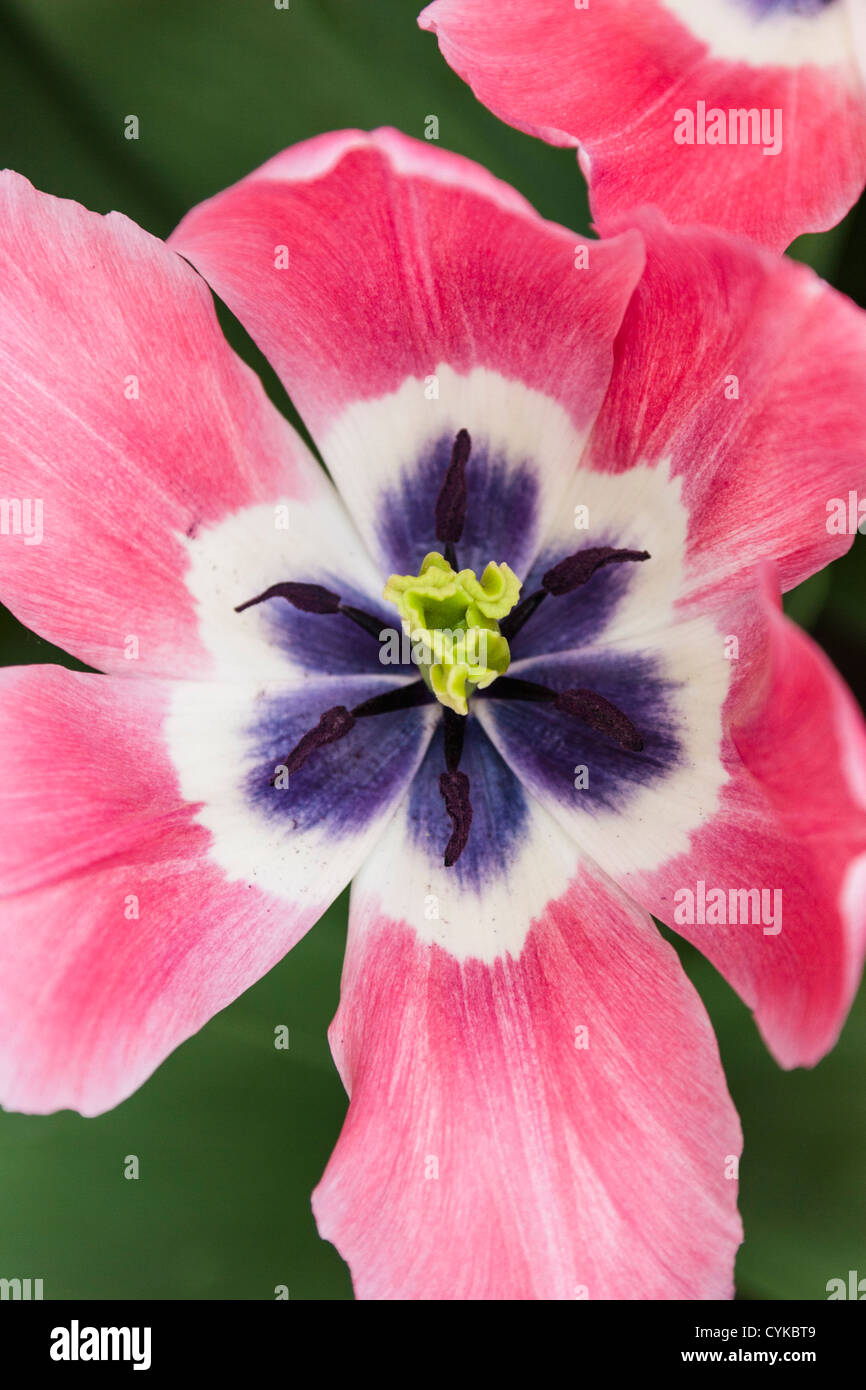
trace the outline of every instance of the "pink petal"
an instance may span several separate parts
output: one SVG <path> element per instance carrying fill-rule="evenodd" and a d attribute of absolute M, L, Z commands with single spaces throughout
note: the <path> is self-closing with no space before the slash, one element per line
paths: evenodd
<path fill-rule="evenodd" d="M 364 885 L 355 885 L 340 1008 L 331 1031 L 332 1049 L 351 1098 L 348 1119 L 313 1202 L 319 1229 L 350 1263 L 357 1297 L 368 1299 L 706 1299 L 731 1297 L 733 1260 L 741 1235 L 735 1207 L 739 1124 L 728 1095 L 711 1026 L 675 955 L 642 912 L 584 867 L 535 919 L 520 953 L 459 960 L 389 911 L 388 898 L 375 885 L 375 857 Z"/>
<path fill-rule="evenodd" d="M 319 551 L 338 559 L 355 545 L 331 491 L 305 447 L 268 401 L 256 377 L 232 354 L 221 334 L 207 287 L 176 254 L 116 212 L 104 217 L 34 190 L 26 180 L 9 172 L 0 175 L 0 415 L 0 492 L 4 500 L 3 599 L 24 622 L 92 665 L 112 672 L 205 675 L 219 665 L 209 633 L 198 630 L 205 594 L 191 592 L 185 580 L 196 566 L 189 552 L 203 545 L 215 527 L 247 508 L 251 519 L 225 536 L 199 563 L 201 587 L 210 592 L 222 581 L 228 647 L 236 626 L 258 622 L 258 617 L 237 618 L 231 607 L 271 583 L 254 559 L 276 546 L 290 551 L 291 536 L 275 531 L 274 504 L 287 504 L 294 536 L 310 530 L 302 520 L 305 511 L 326 512 L 330 525 L 317 525 Z M 214 548 L 234 587 L 214 563 Z M 281 565 L 277 579 L 295 578 Z"/>
<path fill-rule="evenodd" d="M 620 672 L 625 708 L 637 714 L 645 751 L 627 757 L 599 738 L 589 741 L 578 727 L 551 726 L 548 717 L 525 715 L 494 699 L 483 701 L 481 721 L 506 763 L 571 836 L 631 897 L 702 949 L 753 1010 L 767 1044 L 783 1066 L 812 1065 L 834 1045 L 856 991 L 866 949 L 866 918 L 862 890 L 866 877 L 866 729 L 852 697 L 820 650 L 779 612 L 778 591 L 765 576 L 760 590 L 736 598 L 713 615 L 663 627 L 630 647 L 621 642 L 514 663 L 514 674 L 561 688 L 587 684 L 606 693 L 599 681 L 575 679 L 575 669 Z M 569 771 L 573 763 L 589 766 L 588 784 L 576 793 Z M 654 673 L 657 695 L 642 674 L 647 664 Z"/>
<path fill-rule="evenodd" d="M 304 804 L 315 802 L 315 822 L 292 830 L 292 787 L 270 795 L 287 799 L 285 809 L 261 806 L 271 765 L 254 740 L 264 696 L 254 686 L 126 680 L 70 673 L 54 666 L 4 670 L 0 683 L 0 796 L 4 833 L 0 850 L 0 1099 L 7 1108 L 41 1112 L 69 1106 L 91 1115 L 115 1105 L 139 1086 L 171 1051 L 270 969 L 320 916 L 369 852 L 413 774 L 425 746 L 424 725 L 412 727 L 413 712 L 379 719 L 401 719 L 399 731 L 377 729 L 379 756 L 362 759 L 364 737 L 379 720 L 361 720 L 349 752 L 327 764 L 331 781 L 317 790 L 314 765 L 304 783 Z M 355 797 L 367 804 L 347 827 L 341 808 Z"/>
<path fill-rule="evenodd" d="M 850 489 L 866 488 L 866 316 L 807 269 L 707 229 L 672 229 L 649 209 L 636 216 L 649 248 L 646 270 L 631 301 L 617 343 L 613 378 L 595 427 L 586 462 L 602 472 L 624 472 L 637 465 L 664 466 L 680 481 L 689 518 L 685 589 L 707 601 L 722 601 L 732 588 L 751 586 L 754 567 L 765 559 L 776 560 L 786 590 L 849 549 L 855 531 L 839 533 L 831 519 L 831 498 L 847 500 Z M 574 483 L 575 500 L 580 500 L 580 473 Z"/>
<path fill-rule="evenodd" d="M 860 981 L 866 947 L 866 727 L 851 693 L 818 646 L 780 611 L 777 584 L 766 574 L 761 600 L 732 617 L 727 630 L 740 636 L 741 662 L 734 662 L 734 686 L 724 713 L 727 734 L 724 758 L 729 777 L 717 814 L 695 835 L 688 854 L 665 864 L 659 872 L 626 880 L 638 899 L 701 949 L 752 1007 L 767 1044 L 783 1066 L 812 1065 L 834 1046 Z M 781 919 L 771 926 L 678 924 L 672 897 L 678 887 L 696 888 L 697 881 L 727 889 L 759 886 L 781 891 Z"/>
<path fill-rule="evenodd" d="M 609 220 L 643 203 L 658 205 L 673 221 L 715 224 L 781 250 L 797 235 L 834 226 L 854 203 L 866 182 L 866 91 L 846 7 L 839 3 L 802 16 L 781 8 L 763 17 L 734 0 L 606 0 L 579 7 L 566 0 L 435 0 L 420 16 L 421 27 L 435 31 L 445 59 L 490 109 L 509 123 L 556 144 L 580 144 L 595 219 L 605 230 Z M 725 113 L 726 144 L 700 143 L 696 126 L 694 143 L 677 143 L 678 112 L 689 111 L 698 119 L 698 105 Z M 767 139 L 727 143 L 730 110 L 767 111 Z"/>
<path fill-rule="evenodd" d="M 169 243 L 195 264 L 269 357 L 292 395 L 372 552 L 386 564 L 392 553 L 382 534 L 393 508 L 384 493 L 436 445 L 465 427 L 491 458 L 520 447 L 512 467 L 543 460 L 542 511 L 548 519 L 594 418 L 609 377 L 613 340 L 643 261 L 640 239 L 634 232 L 605 244 L 589 243 L 538 217 L 519 195 L 475 164 L 428 143 L 387 130 L 330 134 L 287 150 L 233 187 L 190 212 Z M 431 513 L 439 478 L 427 480 Z"/>

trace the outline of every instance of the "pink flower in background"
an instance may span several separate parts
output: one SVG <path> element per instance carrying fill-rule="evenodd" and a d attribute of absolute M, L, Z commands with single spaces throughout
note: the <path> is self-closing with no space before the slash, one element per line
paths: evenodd
<path fill-rule="evenodd" d="M 646 202 L 659 206 L 672 221 L 714 224 L 780 250 L 799 234 L 833 227 L 853 205 L 866 183 L 866 9 L 861 0 L 573 0 L 436 0 L 421 13 L 420 26 L 436 32 L 443 56 L 485 105 L 510 124 L 558 145 L 579 145 L 595 220 L 604 232 L 612 218 Z"/>
<path fill-rule="evenodd" d="M 347 1258 L 361 1298 L 728 1298 L 740 1228 L 735 1199 L 740 1132 L 705 1009 L 649 914 L 677 924 L 741 993 L 782 1065 L 813 1064 L 835 1041 L 857 984 L 864 950 L 866 735 L 852 698 L 820 651 L 780 613 L 778 595 L 847 550 L 852 536 L 827 527 L 828 502 L 864 484 L 866 331 L 862 314 L 806 270 L 710 229 L 675 230 L 653 211 L 599 244 L 540 219 L 518 194 L 466 160 L 390 131 L 333 133 L 292 148 L 189 214 L 166 246 L 117 214 L 102 218 L 5 173 L 0 184 L 2 495 L 44 503 L 40 543 L 4 536 L 2 597 L 25 623 L 106 674 L 76 674 L 51 666 L 5 670 L 0 681 L 3 835 L 0 851 L 0 1098 L 12 1109 L 97 1113 L 122 1101 L 175 1048 L 278 961 L 354 877 L 342 996 L 330 1043 L 352 1101 L 343 1132 L 313 1201 L 320 1232 Z M 416 576 L 431 550 L 480 575 L 491 560 L 522 581 L 521 602 L 499 620 L 512 664 L 457 714 L 433 698 L 415 667 L 384 666 L 377 634 L 400 620 L 381 594 L 390 575 Z M 195 265 L 274 363 L 319 448 L 333 484 L 220 335 L 209 292 Z M 714 891 L 741 908 L 723 919 L 705 907 Z"/>

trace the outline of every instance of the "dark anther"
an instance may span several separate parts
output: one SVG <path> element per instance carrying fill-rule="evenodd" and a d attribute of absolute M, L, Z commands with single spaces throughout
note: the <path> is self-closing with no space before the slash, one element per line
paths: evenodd
<path fill-rule="evenodd" d="M 528 620 L 548 594 L 557 597 L 567 594 L 584 584 L 600 569 L 610 564 L 628 561 L 643 561 L 650 558 L 649 552 L 609 547 L 592 547 L 565 558 L 546 571 L 542 578 L 542 588 L 527 597 L 500 622 L 500 631 L 509 642 Z"/>
<path fill-rule="evenodd" d="M 314 751 L 321 747 L 339 740 L 351 731 L 357 719 L 395 712 L 430 703 L 434 698 L 420 679 L 411 683 L 385 692 L 360 703 L 350 711 L 342 706 L 332 707 L 321 716 L 318 725 L 304 735 L 285 760 L 284 765 L 289 774 L 300 770 Z M 275 785 L 278 773 L 270 779 L 271 786 Z"/>
<path fill-rule="evenodd" d="M 628 751 L 639 752 L 644 748 L 644 741 L 634 724 L 619 708 L 595 692 L 585 689 L 571 689 L 558 692 L 539 683 L 502 675 L 490 689 L 487 698 L 550 703 L 560 712 L 578 719 L 589 727 L 608 736 Z"/>
<path fill-rule="evenodd" d="M 469 794 L 470 785 L 468 775 L 458 770 L 441 772 L 439 779 L 439 790 L 445 801 L 446 811 L 452 822 L 452 832 L 444 853 L 444 865 L 449 868 L 456 863 L 466 846 L 468 840 L 472 819 L 472 810 Z"/>
<path fill-rule="evenodd" d="M 252 606 L 273 598 L 284 598 L 293 606 L 301 611 L 318 614 L 341 613 L 378 640 L 383 626 L 381 620 L 363 610 L 342 603 L 339 595 L 320 585 L 298 582 L 282 582 L 271 586 L 261 594 L 236 607 L 235 611 L 239 613 Z"/>
<path fill-rule="evenodd" d="M 236 607 L 234 611 L 240 613 L 250 607 L 272 598 L 284 598 L 293 606 L 302 611 L 321 614 L 338 612 L 340 607 L 340 596 L 319 585 L 304 583 L 285 582 L 274 584 L 261 594 Z"/>
<path fill-rule="evenodd" d="M 565 595 L 588 581 L 599 569 L 612 563 L 628 561 L 643 561 L 650 558 L 649 552 L 609 547 L 593 547 L 565 558 L 547 571 L 542 578 L 542 588 L 554 596 Z"/>
<path fill-rule="evenodd" d="M 455 772 L 459 766 L 463 748 L 467 718 L 458 714 L 452 709 L 446 706 L 443 710 L 443 724 L 444 748 L 446 767 L 449 772 Z"/>
<path fill-rule="evenodd" d="M 300 770 L 314 751 L 323 746 L 337 741 L 350 732 L 356 722 L 353 716 L 344 706 L 335 706 L 322 714 L 316 727 L 305 734 L 291 752 L 286 757 L 284 765 L 286 770 L 290 775 Z M 270 780 L 271 785 L 275 784 L 278 772 Z"/>
<path fill-rule="evenodd" d="M 437 539 L 445 546 L 445 558 L 457 569 L 455 546 L 462 536 L 466 516 L 467 494 L 465 470 L 471 449 L 471 439 L 466 429 L 460 429 L 457 434 L 452 449 L 450 461 L 438 496 L 435 509 L 435 530 Z"/>
<path fill-rule="evenodd" d="M 604 733 L 627 750 L 637 752 L 643 749 L 645 743 L 632 721 L 616 706 L 595 692 L 584 689 L 574 689 L 558 693 L 554 703 L 556 709 L 579 720 L 598 732 Z"/>

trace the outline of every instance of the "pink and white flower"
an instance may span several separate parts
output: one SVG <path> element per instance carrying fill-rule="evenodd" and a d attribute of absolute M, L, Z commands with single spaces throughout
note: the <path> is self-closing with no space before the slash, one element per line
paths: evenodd
<path fill-rule="evenodd" d="M 435 0 L 419 15 L 421 27 L 435 31 L 444 57 L 484 104 L 508 123 L 557 145 L 576 145 L 589 186 L 592 211 L 600 229 L 635 205 L 654 204 L 676 223 L 703 222 L 728 229 L 782 251 L 797 234 L 827 229 L 843 218 L 866 184 L 866 9 L 861 0 L 531 0 Z"/>
<path fill-rule="evenodd" d="M 290 149 L 188 215 L 166 246 L 115 212 L 102 218 L 5 173 L 0 183 L 2 495 L 45 502 L 41 544 L 3 536 L 3 598 L 26 623 L 106 674 L 75 674 L 49 665 L 5 671 L 0 702 L 3 798 L 0 1079 L 5 1105 L 39 1113 L 70 1105 L 88 1116 L 119 1103 L 178 1045 L 276 963 L 354 877 L 342 998 L 330 1041 L 351 1101 L 344 1130 L 313 1201 L 320 1230 L 348 1260 L 361 1298 L 711 1298 L 731 1295 L 740 1133 L 705 1010 L 649 914 L 672 920 L 675 895 L 700 881 L 731 891 L 782 890 L 783 929 L 770 936 L 759 921 L 682 927 L 741 993 L 782 1065 L 811 1064 L 834 1044 L 857 983 L 864 950 L 866 734 L 851 697 L 818 649 L 780 614 L 778 594 L 842 553 L 851 540 L 826 529 L 826 500 L 862 483 L 866 453 L 865 319 L 805 269 L 711 230 L 678 230 L 646 212 L 624 233 L 593 243 L 540 219 L 518 194 L 466 160 L 390 131 L 332 133 Z M 469 432 L 460 562 L 510 564 L 530 601 L 511 616 L 511 671 L 472 698 L 456 753 L 447 718 L 410 669 L 382 666 L 373 629 L 395 622 L 380 595 L 391 572 L 412 573 L 440 539 L 436 507 L 463 431 Z M 196 266 L 275 364 L 318 445 L 333 484 L 221 337 L 209 292 Z M 453 864 L 441 774 L 459 761 L 473 816 Z M 340 740 L 304 739 L 335 708 L 356 712 Z M 596 704 L 571 707 L 554 693 L 591 692 Z M 250 600 L 281 584 L 291 602 Z M 287 786 L 272 785 L 276 767 L 292 764 Z"/>

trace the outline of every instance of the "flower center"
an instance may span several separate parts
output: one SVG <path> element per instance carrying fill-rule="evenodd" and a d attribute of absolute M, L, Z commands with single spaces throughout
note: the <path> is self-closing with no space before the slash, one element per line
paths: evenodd
<path fill-rule="evenodd" d="M 434 550 L 426 555 L 418 575 L 391 575 L 384 589 L 384 598 L 398 608 L 404 630 L 413 643 L 413 657 L 426 684 L 439 702 L 463 717 L 468 714 L 468 699 L 475 689 L 485 689 L 508 669 L 510 657 L 509 643 L 500 631 L 499 620 L 509 614 L 516 604 L 522 584 L 506 563 L 489 562 L 479 579 L 471 569 L 456 570 L 444 556 Z"/>
<path fill-rule="evenodd" d="M 429 551 L 417 575 L 391 575 L 383 596 L 396 605 L 423 679 L 372 697 L 349 709 L 342 705 L 330 707 L 290 751 L 269 784 L 282 787 L 280 775 L 297 773 L 320 748 L 349 736 L 358 721 L 430 704 L 432 694 L 443 706 L 445 769 L 439 776 L 439 789 L 453 829 L 444 850 L 445 867 L 456 864 L 468 841 L 473 816 L 468 775 L 459 768 L 467 722 L 469 697 L 501 678 L 493 698 L 544 703 L 633 753 L 643 751 L 643 737 L 625 712 L 596 692 L 582 688 L 556 690 L 533 681 L 505 676 L 510 662 L 510 643 L 547 597 L 557 598 L 572 593 L 608 565 L 649 560 L 649 552 L 603 546 L 590 547 L 562 559 L 543 574 L 540 589 L 518 601 L 521 583 L 506 563 L 490 562 L 479 579 L 472 569 L 458 569 L 456 547 L 462 538 L 467 506 L 466 466 L 471 452 L 470 434 L 463 428 L 457 434 L 435 507 L 435 536 L 445 552 Z M 288 581 L 275 584 L 235 608 L 238 614 L 269 599 L 283 599 L 302 612 L 346 617 L 378 641 L 382 626 L 377 616 L 343 602 L 340 595 L 316 583 Z"/>

